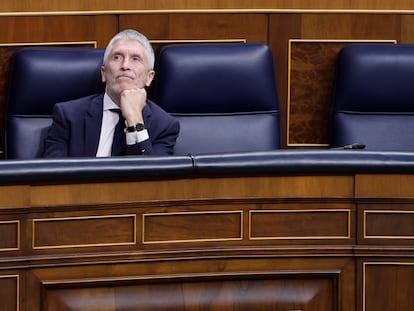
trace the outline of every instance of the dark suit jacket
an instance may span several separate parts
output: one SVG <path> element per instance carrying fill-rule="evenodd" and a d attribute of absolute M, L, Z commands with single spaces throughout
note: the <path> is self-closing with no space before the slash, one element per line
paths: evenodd
<path fill-rule="evenodd" d="M 92 157 L 96 156 L 100 135 L 103 112 L 103 94 L 98 94 L 66 102 L 55 104 L 53 111 L 53 122 L 49 130 L 45 143 L 44 157 L 49 158 L 72 157 Z M 173 150 L 179 131 L 179 122 L 174 118 L 148 99 L 143 111 L 144 122 L 149 135 L 150 139 L 132 146 L 127 146 L 126 155 L 132 155 L 134 154 L 139 155 L 143 154 L 150 155 L 165 155 L 172 154 Z"/>

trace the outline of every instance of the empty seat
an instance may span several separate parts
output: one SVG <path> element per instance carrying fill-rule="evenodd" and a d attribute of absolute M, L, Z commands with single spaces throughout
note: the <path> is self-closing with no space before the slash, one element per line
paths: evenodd
<path fill-rule="evenodd" d="M 156 68 L 155 101 L 163 108 L 179 119 L 181 127 L 180 133 L 175 148 L 175 154 L 192 154 L 245 151 L 261 151 L 279 149 L 281 145 L 280 138 L 280 115 L 278 97 L 275 80 L 273 59 L 271 51 L 267 45 L 250 43 L 206 43 L 204 44 L 188 44 L 164 46 L 160 51 Z"/>
<path fill-rule="evenodd" d="M 337 67 L 332 100 L 331 123 L 331 147 L 337 147 L 357 143 L 364 144 L 368 150 L 399 150 L 403 151 L 414 150 L 414 45 L 395 44 L 362 44 L 347 46 L 340 51 L 337 61 Z"/>

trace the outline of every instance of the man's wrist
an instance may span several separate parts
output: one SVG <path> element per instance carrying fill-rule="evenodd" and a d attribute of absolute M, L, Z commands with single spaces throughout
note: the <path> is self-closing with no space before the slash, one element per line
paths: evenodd
<path fill-rule="evenodd" d="M 145 128 L 144 124 L 142 123 L 137 123 L 134 125 L 128 126 L 125 128 L 125 132 L 128 133 L 129 133 L 133 132 L 138 131 L 138 132 L 144 130 Z"/>
<path fill-rule="evenodd" d="M 126 135 L 126 141 L 127 145 L 132 145 L 143 142 L 144 141 L 148 139 L 149 139 L 148 131 L 144 128 L 144 129 L 139 131 L 127 132 Z"/>

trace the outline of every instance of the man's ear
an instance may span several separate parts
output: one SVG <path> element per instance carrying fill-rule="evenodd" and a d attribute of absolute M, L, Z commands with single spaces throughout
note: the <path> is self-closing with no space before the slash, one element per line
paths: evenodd
<path fill-rule="evenodd" d="M 154 70 L 150 70 L 148 73 L 147 80 L 145 84 L 146 87 L 149 87 L 151 84 L 155 76 L 155 72 Z"/>
<path fill-rule="evenodd" d="M 103 83 L 106 83 L 106 79 L 105 74 L 106 71 L 104 66 L 101 66 L 101 79 Z"/>

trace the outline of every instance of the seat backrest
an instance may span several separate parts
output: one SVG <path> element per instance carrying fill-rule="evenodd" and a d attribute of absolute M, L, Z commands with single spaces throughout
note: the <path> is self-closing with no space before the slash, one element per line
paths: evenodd
<path fill-rule="evenodd" d="M 101 80 L 100 70 L 104 49 L 82 48 L 53 48 L 24 48 L 16 52 L 12 59 L 5 118 L 5 159 L 27 159 L 41 157 L 43 152 L 43 142 L 52 121 L 51 116 L 52 110 L 55 103 L 66 101 L 97 93 L 103 92 L 103 84 Z"/>
<path fill-rule="evenodd" d="M 414 150 L 414 45 L 392 44 L 362 44 L 348 46 L 342 49 L 338 55 L 331 110 L 331 147 L 337 147 L 357 143 L 364 144 L 367 149 L 378 150 Z"/>
<path fill-rule="evenodd" d="M 195 154 L 225 152 L 273 150 L 280 148 L 280 115 L 278 97 L 274 72 L 273 56 L 268 45 L 249 43 L 202 43 L 197 44 L 168 45 L 160 49 L 156 69 L 155 100 L 164 109 L 179 119 L 181 128 L 175 148 L 175 154 Z"/>

